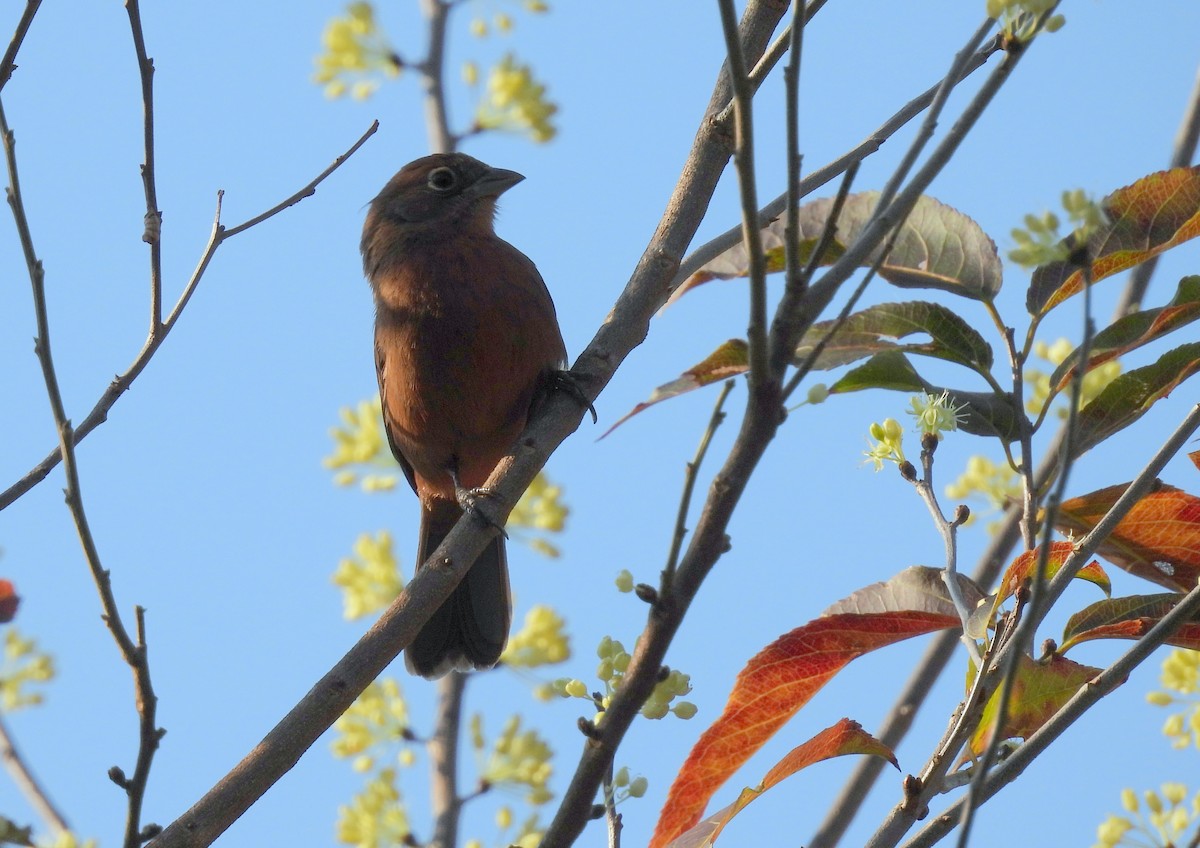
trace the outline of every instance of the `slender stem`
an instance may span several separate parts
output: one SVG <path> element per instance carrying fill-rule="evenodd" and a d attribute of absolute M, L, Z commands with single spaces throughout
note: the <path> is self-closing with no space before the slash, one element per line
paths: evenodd
<path fill-rule="evenodd" d="M 162 315 L 161 212 L 157 207 L 155 165 L 153 80 L 155 65 L 146 50 L 138 0 L 125 0 L 139 71 L 142 92 L 144 161 L 141 167 L 141 172 L 146 203 L 145 227 L 142 239 L 150 246 L 151 321 L 148 334 L 151 339 L 160 331 Z"/>
<path fill-rule="evenodd" d="M 727 380 L 724 384 L 719 394 L 707 427 L 701 439 L 694 457 L 686 466 L 684 484 L 671 545 L 663 575 L 662 591 L 668 591 L 673 579 L 683 541 L 687 533 L 687 519 L 699 469 L 706 455 L 713 436 L 718 428 L 725 420 L 724 403 L 736 383 L 732 380 Z"/>
<path fill-rule="evenodd" d="M 615 790 L 613 780 L 613 770 L 611 762 L 602 783 L 608 841 L 607 842 L 608 848 L 620 848 L 621 836 L 623 825 L 622 817 L 616 808 Z"/>
<path fill-rule="evenodd" d="M 431 772 L 430 795 L 435 824 L 433 836 L 429 844 L 430 848 L 455 848 L 458 843 L 458 825 L 463 799 L 459 796 L 458 779 L 458 756 L 463 698 L 467 676 L 459 672 L 451 672 L 438 681 L 437 721 L 434 733 L 427 743 Z"/>
<path fill-rule="evenodd" d="M 799 184 L 798 195 L 802 198 L 841 175 L 854 163 L 858 163 L 877 151 L 887 140 L 928 107 L 943 84 L 939 81 L 910 101 L 863 141 L 846 153 L 802 179 Z M 742 230 L 740 225 L 728 230 L 689 253 L 680 266 L 679 271 L 672 283 L 673 290 L 702 266 L 741 241 Z M 976 53 L 963 71 L 960 82 L 984 64 L 990 57 L 1001 49 L 1001 41 L 996 37 Z M 758 223 L 761 228 L 782 214 L 786 204 L 787 192 L 783 192 L 759 211 Z"/>
<path fill-rule="evenodd" d="M 72 431 L 72 444 L 76 445 L 107 419 L 110 410 L 146 367 L 180 317 L 219 246 L 230 238 L 262 222 L 315 193 L 317 186 L 364 144 L 379 129 L 377 120 L 352 146 L 306 186 L 265 212 L 237 226 L 225 230 L 220 223 L 220 211 L 223 192 L 218 192 L 217 212 L 211 236 L 192 275 L 167 319 L 163 322 L 160 331 L 147 340 L 128 368 L 107 387 L 88 414 Z M 47 477 L 62 459 L 62 449 L 57 447 L 21 478 L 0 494 L 0 511 L 6 508 Z"/>
<path fill-rule="evenodd" d="M 55 836 L 68 832 L 70 828 L 64 817 L 56 807 L 18 750 L 2 714 L 0 714 L 0 759 L 14 782 L 30 804 Z"/>
<path fill-rule="evenodd" d="M 125 782 L 128 805 L 124 848 L 140 848 L 140 814 L 148 777 L 150 761 L 158 744 L 159 732 L 154 723 L 156 698 L 152 687 L 144 643 L 134 644 L 123 623 L 113 595 L 108 571 L 104 569 L 85 511 L 74 447 L 73 429 L 67 417 L 53 361 L 43 265 L 37 258 L 20 188 L 15 150 L 15 138 L 7 123 L 2 104 L 0 104 L 0 133 L 3 139 L 10 185 L 8 195 L 32 288 L 37 330 L 35 349 L 41 368 L 62 454 L 66 483 L 65 496 L 85 558 L 100 596 L 104 620 L 117 644 L 123 658 L 134 672 L 135 696 L 140 728 L 138 766 L 133 779 Z"/>
<path fill-rule="evenodd" d="M 766 264 L 757 217 L 758 208 L 755 169 L 752 101 L 753 93 L 747 74 L 733 0 L 718 0 L 726 47 L 728 72 L 733 92 L 735 145 L 734 161 L 740 194 L 742 214 L 742 239 L 747 252 L 750 301 L 750 313 L 748 326 L 750 403 L 758 402 L 757 394 L 772 380 L 768 365 L 766 287 Z"/>
<path fill-rule="evenodd" d="M 787 182 L 785 216 L 785 291 L 783 300 L 776 313 L 769 337 L 770 371 L 773 379 L 781 380 L 788 365 L 792 359 L 792 348 L 786 344 L 791 333 L 780 327 L 780 321 L 789 322 L 799 312 L 797 308 L 807 287 L 807 279 L 803 276 L 800 251 L 799 218 L 799 185 L 801 170 L 801 159 L 799 139 L 799 81 L 805 11 L 805 0 L 792 0 L 792 22 L 790 26 L 790 50 L 789 63 L 784 67 L 786 131 L 786 162 Z M 836 226 L 837 215 L 832 213 L 822 236 L 832 236 L 832 229 Z"/>
<path fill-rule="evenodd" d="M 30 26 L 33 18 L 41 4 L 42 0 L 27 0 L 25 9 L 22 14 L 9 45 L 0 61 L 0 92 L 11 77 L 14 69 L 16 68 L 15 59 Z"/>

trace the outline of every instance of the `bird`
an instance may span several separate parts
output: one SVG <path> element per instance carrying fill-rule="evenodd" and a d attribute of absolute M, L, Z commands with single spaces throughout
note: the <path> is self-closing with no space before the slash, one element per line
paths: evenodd
<path fill-rule="evenodd" d="M 373 293 L 375 308 L 375 357 L 385 433 L 392 452 L 419 500 L 421 509 L 417 562 L 421 568 L 467 509 L 488 495 L 483 485 L 563 373 L 567 354 L 551 296 L 534 262 L 494 232 L 497 198 L 525 178 L 515 171 L 494 167 L 458 152 L 427 155 L 402 167 L 369 204 L 361 242 L 363 268 Z M 494 667 L 504 649 L 511 622 L 511 603 L 504 533 L 491 540 L 460 583 L 405 650 L 406 667 L 415 674 L 432 680 L 450 672 Z"/>

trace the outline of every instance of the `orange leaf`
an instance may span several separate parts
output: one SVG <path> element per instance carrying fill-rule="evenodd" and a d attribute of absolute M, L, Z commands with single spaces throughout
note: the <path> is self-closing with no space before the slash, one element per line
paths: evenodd
<path fill-rule="evenodd" d="M 1178 604 L 1182 598 L 1178 593 L 1107 599 L 1093 604 L 1070 617 L 1064 629 L 1062 644 L 1059 649 L 1061 653 L 1077 644 L 1087 641 L 1108 638 L 1139 639 Z M 1184 622 L 1165 642 L 1174 646 L 1196 650 L 1200 648 L 1200 621 Z"/>
<path fill-rule="evenodd" d="M 1033 577 L 1037 567 L 1040 548 L 1024 552 L 1015 559 L 1006 572 L 1002 581 L 995 604 L 997 606 L 1012 596 L 1024 581 Z M 1051 543 L 1045 570 L 1045 579 L 1049 580 L 1058 572 L 1067 558 L 1075 550 L 1072 542 L 1058 541 Z M 1078 572 L 1077 578 L 1091 582 L 1099 586 L 1107 595 L 1111 593 L 1111 583 L 1106 574 L 1096 561 L 1092 561 Z"/>
<path fill-rule="evenodd" d="M 600 438 L 604 438 L 625 422 L 647 408 L 660 402 L 748 371 L 748 344 L 742 339 L 732 339 L 725 342 L 702 361 L 684 372 L 680 377 L 656 388 L 647 401 L 640 403 L 610 427 Z"/>
<path fill-rule="evenodd" d="M 886 582 L 867 587 L 832 606 L 822 616 L 782 636 L 750 660 L 738 676 L 722 715 L 701 735 L 673 783 L 649 846 L 661 848 L 697 823 L 715 791 L 796 712 L 850 661 L 868 652 L 914 636 L 960 626 L 959 618 L 950 602 L 939 569 L 913 566 Z M 982 595 L 968 580 L 959 579 L 970 604 Z"/>
<path fill-rule="evenodd" d="M 20 600 L 16 593 L 13 585 L 9 580 L 0 579 L 0 623 L 6 623 L 11 621 L 15 616 Z"/>
<path fill-rule="evenodd" d="M 1191 591 L 1200 576 L 1200 499 L 1173 487 L 1160 483 L 1157 489 L 1139 500 L 1099 548 L 1097 553 L 1126 571 L 1175 591 Z M 1079 534 L 1090 531 L 1124 492 L 1129 484 L 1119 484 L 1067 501 L 1060 508 L 1056 525 L 1059 530 Z"/>
<path fill-rule="evenodd" d="M 1019 738 L 1026 739 L 1054 715 L 1080 688 L 1099 674 L 1102 670 L 1076 663 L 1060 656 L 1054 655 L 1045 660 L 1035 660 L 1025 655 L 1021 655 L 1009 705 L 1007 720 L 1000 735 L 1001 739 Z M 970 751 L 977 756 L 985 750 L 995 730 L 1001 692 L 999 687 L 989 700 L 978 728 L 971 738 Z"/>
<path fill-rule="evenodd" d="M 889 748 L 864 730 L 857 722 L 844 718 L 836 724 L 822 731 L 808 741 L 795 748 L 770 770 L 757 787 L 744 789 L 734 803 L 702 821 L 671 842 L 668 848 L 699 848 L 713 844 L 731 819 L 763 793 L 791 775 L 813 764 L 830 758 L 852 754 L 867 754 L 883 757 L 899 769 L 894 755 Z"/>
<path fill-rule="evenodd" d="M 1127 269 L 1200 234 L 1200 166 L 1189 168 L 1177 168 L 1152 174 L 1114 192 L 1101 203 L 1110 220 L 1109 225 L 1100 229 L 1089 241 L 1088 248 L 1093 259 L 1091 271 L 1093 282 Z M 1083 273 L 1071 261 L 1055 261 L 1038 268 L 1033 275 L 1027 295 L 1027 308 L 1031 315 L 1043 315 L 1055 306 L 1083 289 Z"/>
<path fill-rule="evenodd" d="M 1190 452 L 1187 455 L 1190 461 L 1192 461 L 1193 465 L 1200 469 L 1200 450 L 1196 451 Z"/>

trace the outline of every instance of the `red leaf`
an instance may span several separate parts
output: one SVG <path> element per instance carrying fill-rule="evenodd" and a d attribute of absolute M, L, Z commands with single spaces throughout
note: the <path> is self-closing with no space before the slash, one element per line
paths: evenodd
<path fill-rule="evenodd" d="M 961 626 L 937 569 L 913 566 L 885 583 L 873 584 L 832 606 L 823 616 L 784 635 L 751 659 L 739 674 L 722 715 L 702 734 L 674 781 L 649 846 L 661 848 L 697 823 L 715 791 L 830 679 L 852 660 L 875 649 L 918 635 Z M 961 583 L 970 603 L 981 597 L 978 588 L 964 579 Z"/>
<path fill-rule="evenodd" d="M 1114 192 L 1101 203 L 1111 222 L 1090 238 L 1088 248 L 1093 259 L 1091 271 L 1093 282 L 1127 269 L 1200 234 L 1200 166 L 1189 168 L 1177 168 L 1152 174 Z M 1043 315 L 1055 306 L 1082 290 L 1083 274 L 1072 262 L 1056 261 L 1035 270 L 1027 296 L 1027 308 L 1031 315 Z"/>
<path fill-rule="evenodd" d="M 1163 483 L 1158 488 L 1141 499 L 1100 546 L 1097 553 L 1126 571 L 1175 591 L 1186 592 L 1194 588 L 1200 575 L 1200 499 Z M 1080 535 L 1091 530 L 1124 492 L 1129 484 L 1119 484 L 1064 502 L 1060 508 L 1056 525 L 1059 530 Z"/>
<path fill-rule="evenodd" d="M 1178 604 L 1182 598 L 1177 593 L 1107 599 L 1093 604 L 1070 617 L 1065 627 L 1060 653 L 1082 642 L 1105 638 L 1139 639 Z M 1200 649 L 1200 621 L 1193 620 L 1182 624 L 1165 642 L 1174 646 L 1196 650 Z"/>
<path fill-rule="evenodd" d="M 740 339 L 732 339 L 725 342 L 701 362 L 687 370 L 678 378 L 656 388 L 647 401 L 640 403 L 610 427 L 600 438 L 604 438 L 623 423 L 652 405 L 727 378 L 743 373 L 748 370 L 748 344 Z"/>
<path fill-rule="evenodd" d="M 6 623 L 11 621 L 15 616 L 20 600 L 16 593 L 13 585 L 9 580 L 0 579 L 0 623 Z"/>
<path fill-rule="evenodd" d="M 1040 548 L 1024 552 L 1016 558 L 1005 573 L 996 600 L 997 606 L 1012 596 L 1024 581 L 1033 577 L 1037 567 Z M 1074 549 L 1072 542 L 1058 541 L 1051 543 L 1044 576 L 1047 581 L 1054 576 Z M 1076 574 L 1077 578 L 1091 582 L 1100 587 L 1107 595 L 1111 593 L 1111 583 L 1107 575 L 1096 561 L 1091 561 Z"/>
<path fill-rule="evenodd" d="M 894 755 L 888 747 L 863 730 L 857 722 L 844 718 L 835 725 L 822 731 L 811 739 L 791 751 L 772 768 L 757 787 L 744 789 L 734 803 L 702 821 L 671 842 L 668 848 L 699 848 L 711 845 L 731 819 L 763 793 L 791 775 L 815 763 L 835 757 L 853 754 L 865 754 L 883 757 L 899 769 Z"/>

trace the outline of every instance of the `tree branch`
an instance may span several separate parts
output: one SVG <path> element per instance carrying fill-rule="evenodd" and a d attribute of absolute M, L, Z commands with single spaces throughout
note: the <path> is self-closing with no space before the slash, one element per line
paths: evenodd
<path fill-rule="evenodd" d="M 134 779 L 122 782 L 127 794 L 128 810 L 124 843 L 125 848 L 140 848 L 140 816 L 151 760 L 161 734 L 155 725 L 156 700 L 151 683 L 145 645 L 141 638 L 141 616 L 139 611 L 139 642 L 135 645 L 124 626 L 113 595 L 108 571 L 103 567 L 84 507 L 74 447 L 73 428 L 67 418 L 53 360 L 42 262 L 37 259 L 20 189 L 15 151 L 15 139 L 0 104 L 0 133 L 3 137 L 9 180 L 8 200 L 13 214 L 31 282 L 38 334 L 35 345 L 59 439 L 67 485 L 65 495 L 87 563 L 100 595 L 105 622 L 118 645 L 121 655 L 134 673 L 136 706 L 139 717 L 140 740 Z"/>
<path fill-rule="evenodd" d="M 0 715 L 0 758 L 13 781 L 24 795 L 30 804 L 55 836 L 68 832 L 70 828 L 64 817 L 58 810 L 19 752 L 1 713 Z"/>
<path fill-rule="evenodd" d="M 217 212 L 211 236 L 192 275 L 167 319 L 162 324 L 157 333 L 152 333 L 126 371 L 115 378 L 102 394 L 86 417 L 72 430 L 72 445 L 76 445 L 107 419 L 109 411 L 145 368 L 178 320 L 219 246 L 228 239 L 272 217 L 287 208 L 314 194 L 317 186 L 361 147 L 379 129 L 377 120 L 347 151 L 335 159 L 332 164 L 300 190 L 268 210 L 235 227 L 225 229 L 220 222 L 222 190 L 218 192 Z M 7 489 L 0 493 L 0 512 L 47 477 L 62 459 L 62 448 L 55 448 L 39 463 Z"/>
<path fill-rule="evenodd" d="M 0 92 L 7 83 L 16 67 L 15 60 L 33 18 L 41 4 L 41 0 L 27 0 L 25 9 L 18 23 L 12 39 L 2 58 L 0 58 Z"/>
<path fill-rule="evenodd" d="M 433 734 L 427 744 L 431 773 L 430 794 L 435 824 L 433 836 L 429 844 L 430 848 L 455 848 L 458 843 L 458 824 L 462 801 L 458 789 L 458 755 L 463 697 L 467 676 L 459 672 L 451 672 L 438 681 L 437 723 Z"/>
<path fill-rule="evenodd" d="M 152 338 L 160 330 L 162 313 L 161 223 L 163 217 L 157 205 L 155 167 L 153 81 L 154 65 L 146 50 L 138 0 L 125 0 L 138 66 L 142 92 L 144 160 L 141 171 L 146 202 L 145 227 L 142 239 L 150 246 L 151 317 L 149 334 Z"/>

